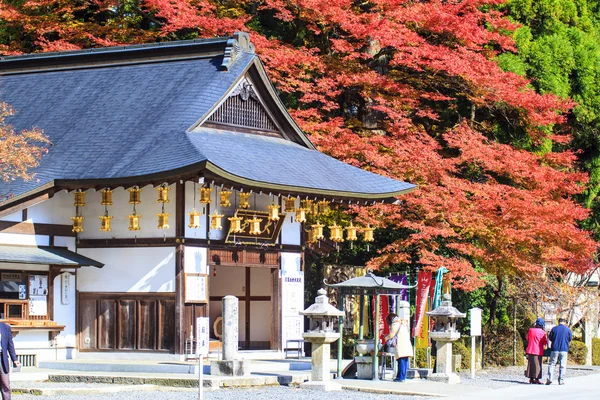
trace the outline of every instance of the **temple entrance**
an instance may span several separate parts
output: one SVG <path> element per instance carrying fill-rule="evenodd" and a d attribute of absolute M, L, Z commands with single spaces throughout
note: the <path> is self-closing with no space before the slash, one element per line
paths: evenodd
<path fill-rule="evenodd" d="M 209 313 L 212 339 L 217 339 L 223 326 L 216 321 L 222 316 L 222 305 L 221 301 L 224 296 L 233 295 L 239 298 L 239 350 L 258 350 L 277 349 L 278 345 L 277 336 L 274 329 L 274 321 L 278 319 L 274 311 L 274 297 L 276 300 L 278 291 L 276 290 L 278 277 L 278 268 L 260 267 L 211 265 L 209 273 L 209 292 L 210 296 Z"/>

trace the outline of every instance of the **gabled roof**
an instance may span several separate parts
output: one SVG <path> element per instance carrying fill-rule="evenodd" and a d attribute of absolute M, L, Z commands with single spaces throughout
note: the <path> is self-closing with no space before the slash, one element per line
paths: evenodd
<path fill-rule="evenodd" d="M 70 266 L 76 267 L 81 266 L 90 266 L 102 268 L 104 264 L 69 250 L 65 247 L 41 246 L 7 245 L 0 245 L 0 261 L 8 263 L 33 264 Z"/>
<path fill-rule="evenodd" d="M 238 33 L 232 38 L 211 39 L 3 58 L 0 62 L 0 101 L 9 103 L 18 113 L 7 121 L 18 130 L 39 126 L 54 144 L 35 171 L 37 179 L 27 182 L 20 180 L 0 184 L 0 193 L 10 193 L 15 196 L 0 205 L 1 209 L 42 192 L 71 187 L 111 186 L 152 183 L 206 175 L 221 182 L 292 193 L 354 199 L 390 200 L 398 194 L 412 190 L 414 186 L 357 169 L 319 153 L 287 113 L 270 82 L 246 35 Z M 284 140 L 203 128 L 202 124 L 243 77 L 251 78 L 265 102 L 282 127 Z"/>

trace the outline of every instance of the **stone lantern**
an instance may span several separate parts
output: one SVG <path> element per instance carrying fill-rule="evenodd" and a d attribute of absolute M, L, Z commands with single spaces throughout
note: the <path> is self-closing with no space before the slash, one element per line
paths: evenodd
<path fill-rule="evenodd" d="M 344 313 L 331 305 L 324 289 L 319 289 L 315 303 L 299 314 L 309 317 L 309 330 L 303 334 L 304 339 L 311 343 L 312 357 L 312 366 L 311 381 L 303 383 L 301 387 L 305 388 L 322 390 L 326 391 L 341 390 L 341 385 L 330 381 L 330 344 L 339 339 L 340 335 L 335 330 L 335 324 L 339 317 L 343 317 Z"/>
<path fill-rule="evenodd" d="M 466 313 L 462 313 L 452 306 L 451 297 L 449 293 L 442 296 L 443 301 L 440 306 L 426 314 L 435 321 L 429 334 L 431 339 L 436 341 L 437 354 L 436 359 L 436 373 L 427 378 L 452 384 L 460 383 L 460 378 L 452 370 L 452 342 L 458 340 L 461 335 L 456 329 L 456 325 L 457 319 L 466 317 Z"/>

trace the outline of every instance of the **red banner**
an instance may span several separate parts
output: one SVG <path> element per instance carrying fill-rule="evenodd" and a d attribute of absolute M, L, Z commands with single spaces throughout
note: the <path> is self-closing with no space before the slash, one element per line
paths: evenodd
<path fill-rule="evenodd" d="M 380 341 L 383 341 L 385 336 L 389 333 L 389 327 L 386 322 L 386 319 L 389 313 L 389 303 L 388 296 L 383 296 L 383 294 L 380 298 L 380 318 L 379 323 Z M 375 298 L 373 295 L 371 303 L 373 312 L 373 320 L 375 320 L 376 316 L 375 302 Z"/>
<path fill-rule="evenodd" d="M 422 332 L 422 323 L 425 316 L 427 300 L 429 295 L 430 290 L 432 281 L 432 274 L 427 272 L 420 271 L 418 275 L 418 281 L 417 285 L 415 319 L 415 323 L 413 329 L 413 337 L 420 337 Z"/>

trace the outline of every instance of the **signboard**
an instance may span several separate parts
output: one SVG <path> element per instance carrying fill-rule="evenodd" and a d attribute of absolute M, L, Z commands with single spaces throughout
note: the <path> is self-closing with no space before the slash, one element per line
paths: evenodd
<path fill-rule="evenodd" d="M 471 336 L 481 336 L 482 316 L 482 309 L 476 307 L 469 310 L 470 314 L 470 332 Z"/>
<path fill-rule="evenodd" d="M 0 280 L 3 281 L 22 282 L 22 275 L 21 273 L 3 272 L 0 275 Z"/>
<path fill-rule="evenodd" d="M 418 275 L 417 291 L 416 300 L 415 321 L 415 325 L 413 331 L 413 337 L 420 337 L 422 333 L 422 323 L 425 316 L 426 306 L 428 300 L 432 279 L 432 274 L 424 271 L 420 271 Z"/>
<path fill-rule="evenodd" d="M 253 210 L 237 209 L 234 216 L 236 217 L 243 218 L 241 225 L 242 232 L 234 233 L 229 230 L 225 242 L 227 243 L 260 244 L 275 245 L 285 219 L 286 213 L 279 213 L 279 220 L 270 220 L 268 212 L 257 210 Z M 260 219 L 260 233 L 256 234 L 250 234 L 250 224 L 248 221 L 254 219 Z"/>
<path fill-rule="evenodd" d="M 69 305 L 70 303 L 71 280 L 71 274 L 67 272 L 68 273 L 65 273 L 61 274 L 61 304 L 65 305 Z"/>
<path fill-rule="evenodd" d="M 30 295 L 29 302 L 29 315 L 42 316 L 47 316 L 47 296 L 38 296 Z"/>
<path fill-rule="evenodd" d="M 23 284 L 19 285 L 19 299 L 21 300 L 25 300 L 27 297 L 27 286 L 26 284 Z"/>
<path fill-rule="evenodd" d="M 286 346 L 286 340 L 298 340 L 303 338 L 304 324 L 304 317 L 298 313 L 304 310 L 304 276 L 303 271 L 293 271 L 283 271 L 282 276 L 281 290 L 282 296 L 282 345 Z"/>
<path fill-rule="evenodd" d="M 196 336 L 197 340 L 196 353 L 199 356 L 208 356 L 209 352 L 209 317 L 196 317 Z"/>
<path fill-rule="evenodd" d="M 185 302 L 190 303 L 204 303 L 208 302 L 207 276 L 202 274 L 185 274 Z"/>
<path fill-rule="evenodd" d="M 29 295 L 41 295 L 46 296 L 48 293 L 48 277 L 45 275 L 29 275 Z"/>

